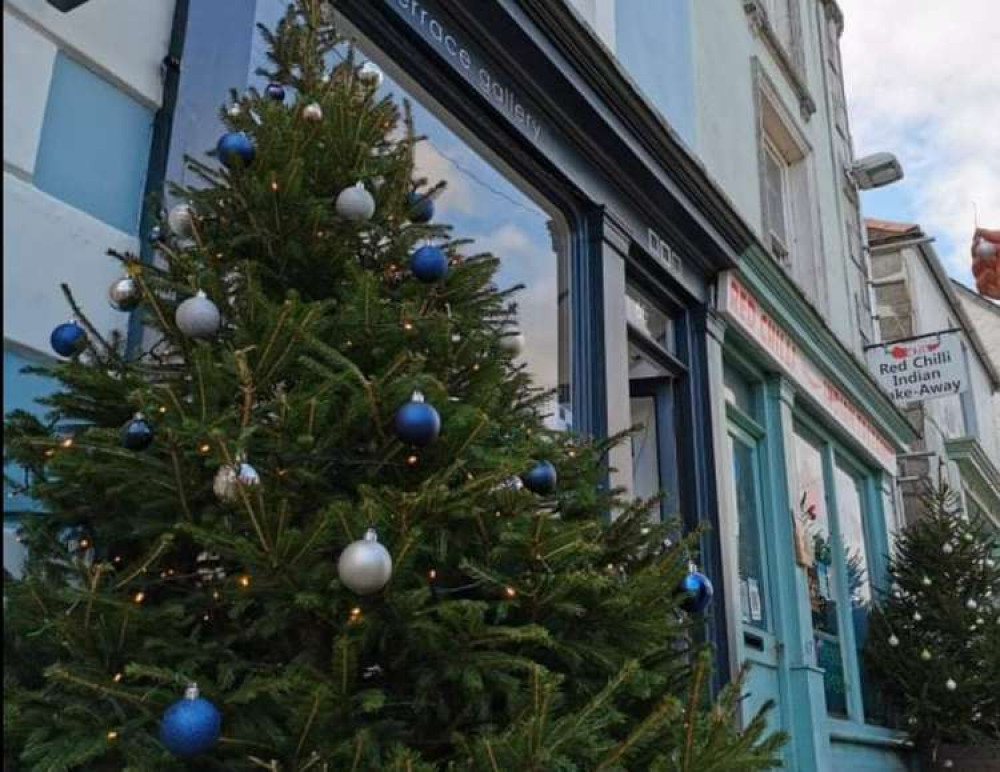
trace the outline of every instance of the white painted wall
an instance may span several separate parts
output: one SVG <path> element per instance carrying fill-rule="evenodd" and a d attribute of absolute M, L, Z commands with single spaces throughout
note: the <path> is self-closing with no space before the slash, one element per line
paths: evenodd
<path fill-rule="evenodd" d="M 8 11 L 5 5 L 3 17 L 3 120 L 5 168 L 10 167 L 29 177 L 33 174 L 45 110 L 57 48 L 52 41 Z"/>
<path fill-rule="evenodd" d="M 69 320 L 70 312 L 59 286 L 62 281 L 68 283 L 88 317 L 99 330 L 107 331 L 115 327 L 123 330 L 128 317 L 112 309 L 107 302 L 106 289 L 121 272 L 120 264 L 105 254 L 107 248 L 138 251 L 136 239 L 42 192 L 12 174 L 4 173 L 3 250 L 4 309 L 3 314 L 4 337 L 46 354 L 50 354 L 48 338 L 52 328 L 58 323 Z"/>
<path fill-rule="evenodd" d="M 928 450 L 941 452 L 945 439 L 974 436 L 995 465 L 1000 467 L 1000 433 L 997 428 L 994 403 L 996 399 L 987 369 L 972 347 L 967 336 L 963 336 L 968 353 L 969 385 L 976 424 L 966 427 L 960 396 L 951 396 L 925 402 L 926 415 L 931 419 L 926 435 Z M 903 263 L 913 307 L 914 335 L 921 335 L 959 326 L 959 320 L 921 253 L 921 247 L 911 246 L 902 250 Z M 931 259 L 937 259 L 930 246 L 924 245 Z"/>
<path fill-rule="evenodd" d="M 93 0 L 66 14 L 55 9 L 44 0 L 4 0 L 5 28 L 10 14 L 31 25 L 55 44 L 150 106 L 159 106 L 162 95 L 161 63 L 168 50 L 175 0 Z"/>

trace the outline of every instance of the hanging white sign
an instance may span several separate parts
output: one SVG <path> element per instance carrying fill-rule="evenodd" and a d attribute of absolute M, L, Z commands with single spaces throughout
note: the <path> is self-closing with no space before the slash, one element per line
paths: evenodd
<path fill-rule="evenodd" d="M 890 343 L 869 349 L 868 356 L 871 368 L 881 385 L 896 403 L 902 405 L 961 394 L 968 386 L 960 333 L 955 330 L 932 335 Z"/>

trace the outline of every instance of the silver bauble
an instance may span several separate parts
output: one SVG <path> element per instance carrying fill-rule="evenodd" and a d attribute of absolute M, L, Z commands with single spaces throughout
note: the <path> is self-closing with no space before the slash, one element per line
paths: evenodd
<path fill-rule="evenodd" d="M 950 691 L 955 691 L 957 688 L 957 684 L 954 680 L 949 678 L 945 684 L 946 688 Z"/>
<path fill-rule="evenodd" d="M 963 536 L 963 537 L 966 542 L 973 542 L 975 537 L 972 533 L 971 533 L 966 532 Z"/>
<path fill-rule="evenodd" d="M 304 120 L 311 122 L 320 122 L 323 118 L 323 112 L 321 106 L 317 103 L 313 102 L 305 106 L 302 111 L 302 116 Z"/>
<path fill-rule="evenodd" d="M 946 541 L 942 547 L 942 552 L 948 556 L 954 552 L 954 548 L 952 544 Z"/>
<path fill-rule="evenodd" d="M 170 230 L 176 237 L 184 239 L 192 237 L 194 233 L 194 211 L 190 204 L 184 203 L 180 203 L 171 208 L 167 216 L 167 223 Z"/>
<path fill-rule="evenodd" d="M 923 649 L 920 654 L 921 660 L 925 661 L 929 661 L 932 657 L 931 653 L 928 649 Z"/>
<path fill-rule="evenodd" d="M 377 535 L 374 528 L 369 528 L 363 539 L 352 543 L 342 552 L 338 562 L 338 575 L 341 582 L 352 591 L 360 595 L 369 595 L 379 592 L 390 580 L 392 573 L 392 559 L 387 549 L 377 541 Z"/>
<path fill-rule="evenodd" d="M 239 103 L 232 103 L 227 109 L 227 115 L 232 118 L 236 118 L 242 113 L 242 109 Z"/>
<path fill-rule="evenodd" d="M 967 609 L 972 610 L 976 610 L 978 607 L 978 603 L 973 599 L 967 600 L 965 605 Z"/>
<path fill-rule="evenodd" d="M 991 242 L 984 239 L 982 239 L 976 244 L 974 252 L 976 257 L 982 259 L 989 259 L 995 257 L 997 254 L 997 246 Z"/>
<path fill-rule="evenodd" d="M 213 481 L 213 491 L 220 500 L 228 502 L 236 501 L 239 496 L 239 486 L 252 487 L 260 484 L 260 476 L 251 465 L 245 462 L 241 462 L 235 465 L 224 465 L 220 467 Z"/>
<path fill-rule="evenodd" d="M 500 342 L 503 349 L 509 353 L 515 356 L 519 355 L 523 351 L 525 344 L 525 336 L 519 330 L 516 333 L 503 335 Z"/>
<path fill-rule="evenodd" d="M 377 89 L 382 85 L 384 77 L 380 68 L 372 62 L 368 61 L 361 65 L 359 72 L 359 78 L 367 84 Z"/>
<path fill-rule="evenodd" d="M 893 634 L 888 638 L 888 642 L 891 647 L 898 647 L 900 642 L 897 636 Z"/>
<path fill-rule="evenodd" d="M 185 336 L 195 338 L 206 338 L 214 336 L 218 332 L 221 321 L 221 316 L 218 308 L 200 289 L 197 294 L 181 303 L 177 308 L 175 315 L 175 321 L 178 328 Z"/>
<path fill-rule="evenodd" d="M 922 621 L 922 615 L 918 612 L 914 612 L 913 617 L 913 621 L 918 622 Z"/>
<path fill-rule="evenodd" d="M 118 279 L 111 284 L 108 293 L 109 302 L 115 310 L 126 312 L 134 310 L 139 304 L 142 298 L 141 291 L 137 281 L 129 275 Z"/>
<path fill-rule="evenodd" d="M 932 585 L 932 581 L 929 577 L 925 576 L 922 579 L 922 586 L 929 587 Z"/>
<path fill-rule="evenodd" d="M 375 209 L 375 200 L 360 181 L 353 186 L 346 188 L 339 193 L 336 200 L 335 207 L 337 214 L 346 219 L 357 222 L 369 220 L 374 215 Z"/>

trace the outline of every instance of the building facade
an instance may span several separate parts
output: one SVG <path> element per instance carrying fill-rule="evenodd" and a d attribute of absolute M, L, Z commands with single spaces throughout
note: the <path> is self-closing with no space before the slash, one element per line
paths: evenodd
<path fill-rule="evenodd" d="M 165 67 L 175 18 L 175 0 L 146 4 L 117 0 L 85 4 L 66 14 L 44 0 L 8 0 L 4 5 L 4 413 L 17 408 L 36 410 L 35 399 L 52 388 L 44 378 L 20 373 L 24 366 L 43 363 L 50 357 L 49 336 L 55 326 L 70 319 L 71 312 L 59 284 L 67 283 L 97 329 L 109 335 L 114 329 L 127 336 L 129 319 L 107 305 L 107 288 L 120 274 L 120 266 L 106 255 L 107 248 L 137 252 L 157 122 L 164 100 Z M 6 470 L 14 485 L 5 484 L 4 567 L 15 571 L 21 555 L 13 534 L 18 518 L 35 507 L 20 491 L 17 469 Z"/>
<path fill-rule="evenodd" d="M 961 393 L 915 402 L 905 407 L 920 436 L 900 463 L 904 482 L 902 487 L 906 518 L 909 522 L 919 516 L 921 493 L 942 476 L 961 498 L 962 510 L 988 516 L 1000 530 L 1000 428 L 995 411 L 1000 378 L 980 331 L 996 346 L 1000 315 L 995 305 L 948 278 L 929 238 L 917 225 L 873 220 L 866 221 L 882 341 L 934 338 L 935 334 L 954 330 L 961 340 L 962 365 L 967 382 Z"/>
<path fill-rule="evenodd" d="M 785 765 L 795 770 L 907 769 L 906 746 L 886 718 L 862 665 L 867 613 L 882 584 L 892 532 L 899 522 L 897 457 L 914 439 L 913 429 L 868 372 L 862 354 L 881 332 L 875 327 L 839 55 L 842 18 L 834 0 L 499 0 L 482 4 L 445 0 L 335 0 L 336 23 L 384 74 L 382 90 L 412 102 L 416 131 L 428 138 L 417 152 L 420 173 L 449 185 L 436 204 L 437 216 L 501 259 L 500 285 L 524 284 L 519 303 L 525 360 L 539 384 L 555 390 L 550 423 L 599 438 L 638 426 L 630 443 L 611 454 L 609 481 L 643 497 L 664 490 L 662 517 L 678 517 L 687 528 L 708 524 L 699 559 L 718 589 L 703 631 L 717 649 L 716 676 L 721 683 L 749 662 L 745 715 L 772 698 L 771 726 L 790 732 Z M 286 9 L 282 0 L 248 0 L 234 4 L 191 0 L 183 24 L 184 49 L 166 163 L 168 180 L 189 182 L 182 158 L 212 149 L 221 130 L 217 110 L 231 87 L 261 86 L 262 49 L 253 25 L 272 25 Z"/>

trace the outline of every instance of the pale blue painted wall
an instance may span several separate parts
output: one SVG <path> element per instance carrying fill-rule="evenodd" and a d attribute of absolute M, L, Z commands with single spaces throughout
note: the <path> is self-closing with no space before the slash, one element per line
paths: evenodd
<path fill-rule="evenodd" d="M 56 386 L 54 382 L 39 375 L 25 374 L 20 371 L 27 365 L 37 365 L 44 362 L 43 358 L 27 355 L 18 349 L 5 343 L 4 350 L 3 379 L 3 408 L 5 414 L 16 409 L 39 413 L 39 407 L 34 400 L 54 392 Z M 29 497 L 13 492 L 8 483 L 8 476 L 17 485 L 24 483 L 24 471 L 12 464 L 5 464 L 4 497 L 4 514 L 39 510 L 37 504 Z"/>
<path fill-rule="evenodd" d="M 615 7 L 616 56 L 642 91 L 689 147 L 695 148 L 695 78 L 692 42 L 691 0 L 619 0 Z"/>
<path fill-rule="evenodd" d="M 151 141 L 154 111 L 60 51 L 56 58 L 36 162 L 34 182 L 39 189 L 127 233 L 137 233 Z"/>

